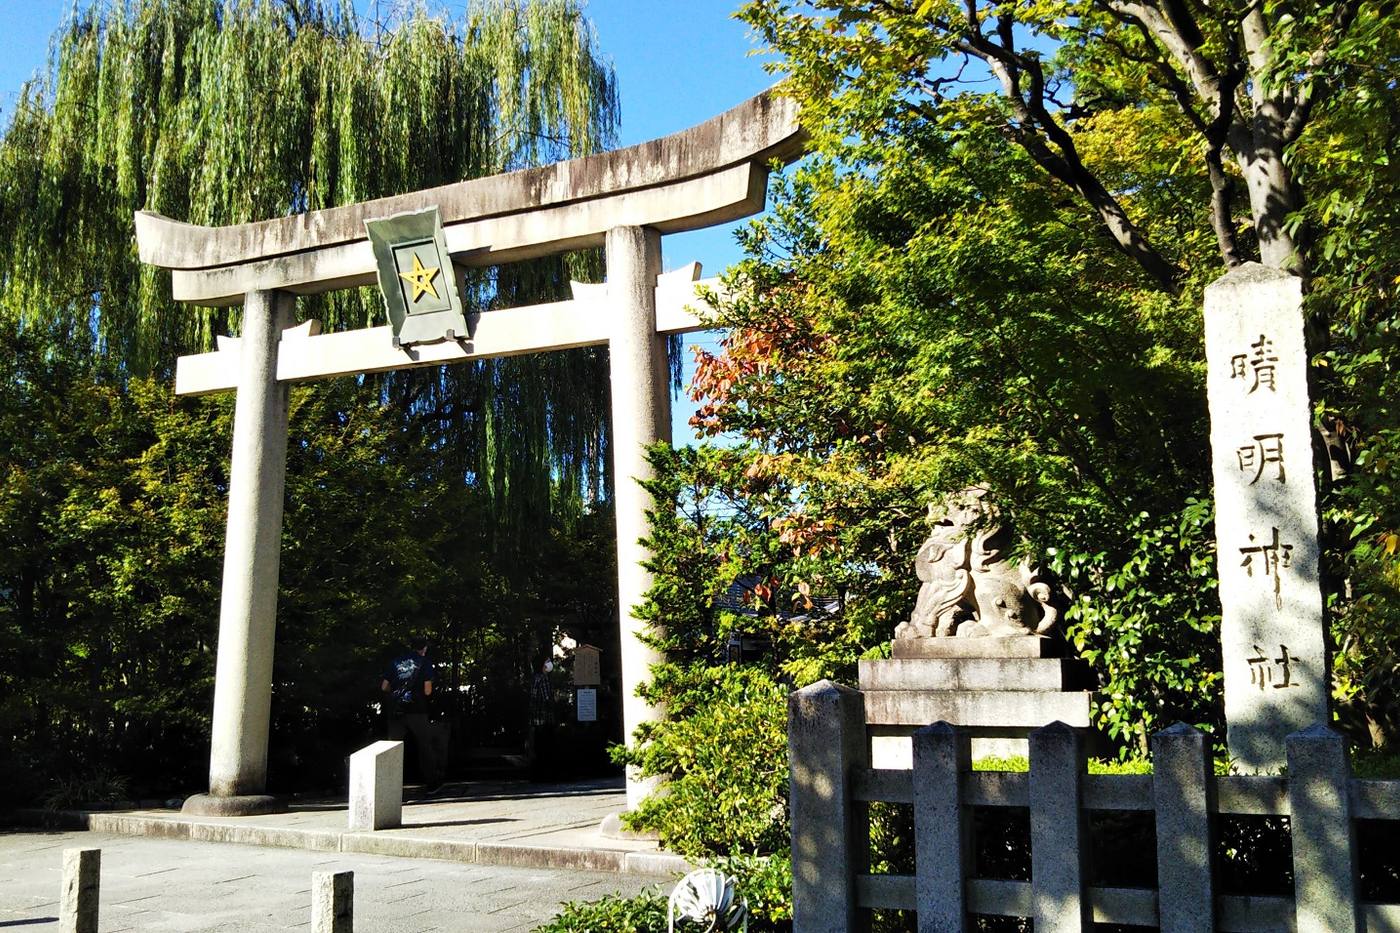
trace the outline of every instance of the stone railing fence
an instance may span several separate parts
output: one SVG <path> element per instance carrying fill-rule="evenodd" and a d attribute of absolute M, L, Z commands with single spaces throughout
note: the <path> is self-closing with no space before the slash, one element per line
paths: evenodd
<path fill-rule="evenodd" d="M 1400 820 L 1400 782 L 1352 778 L 1344 739 L 1321 724 L 1287 737 L 1287 776 L 1215 776 L 1204 735 L 1182 724 L 1153 735 L 1153 775 L 1088 775 L 1080 733 L 1058 722 L 1029 734 L 1030 773 L 972 771 L 968 735 L 943 722 L 913 733 L 913 771 L 871 769 L 861 692 L 824 681 L 791 695 L 789 732 L 795 933 L 844 933 L 868 928 L 871 910 L 913 910 L 921 932 L 974 930 L 971 914 L 1031 917 L 1036 933 L 1070 933 L 1101 923 L 1155 927 L 1167 931 L 1295 931 L 1306 933 L 1400 930 L 1400 904 L 1363 903 L 1358 897 L 1356 820 Z M 1294 897 L 1232 896 L 1220 893 L 1212 856 L 1215 815 L 1289 816 Z M 1090 811 L 1151 811 L 1155 819 L 1157 888 L 1100 887 L 1087 883 L 1088 820 Z M 1031 880 L 1023 882 L 974 878 L 973 807 L 1029 809 Z M 868 805 L 873 802 L 913 805 L 916 872 L 912 875 L 871 875 Z"/>

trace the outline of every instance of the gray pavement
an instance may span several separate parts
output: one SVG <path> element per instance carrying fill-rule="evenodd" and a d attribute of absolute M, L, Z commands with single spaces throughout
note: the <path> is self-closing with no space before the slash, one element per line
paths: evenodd
<path fill-rule="evenodd" d="M 527 931 L 553 916 L 563 901 L 596 899 L 607 893 L 634 893 L 659 880 L 633 874 L 505 867 L 455 862 L 81 832 L 0 832 L 0 930 L 56 930 L 63 849 L 73 847 L 101 847 L 101 933 L 136 930 L 146 933 L 235 933 L 310 929 L 310 879 L 313 871 L 354 870 L 356 930 L 392 933 Z"/>

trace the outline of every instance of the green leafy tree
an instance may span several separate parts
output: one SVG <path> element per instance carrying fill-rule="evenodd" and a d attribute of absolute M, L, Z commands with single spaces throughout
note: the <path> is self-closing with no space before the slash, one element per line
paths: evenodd
<path fill-rule="evenodd" d="M 217 451 L 229 431 L 231 413 L 227 405 L 176 406 L 166 389 L 148 381 L 121 382 L 109 368 L 92 370 L 80 341 L 57 330 L 19 330 L 10 322 L 0 324 L 3 441 L 0 445 L 0 532 L 7 544 L 0 552 L 0 636 L 6 690 L 0 698 L 0 733 L 8 743 L 17 793 L 34 790 L 40 774 L 72 773 L 99 765 L 146 781 L 160 767 L 172 782 L 188 781 L 201 765 L 169 752 L 201 741 L 212 671 L 213 626 L 208 608 L 216 602 L 226 467 Z"/>
<path fill-rule="evenodd" d="M 168 375 L 176 355 L 205 348 L 238 325 L 237 309 L 178 306 L 169 297 L 169 274 L 139 263 L 132 236 L 134 212 L 143 208 L 201 225 L 248 222 L 416 190 L 598 150 L 611 141 L 618 113 L 614 79 L 575 0 L 485 0 L 454 20 L 418 11 L 364 34 L 350 4 L 331 2 L 148 0 L 138 3 L 81 7 L 55 37 L 52 69 L 22 91 L 0 148 L 0 252 L 7 257 L 0 307 L 19 322 L 52 321 L 93 334 L 95 351 L 114 356 L 129 372 Z M 539 530 L 526 519 L 548 514 L 557 474 L 562 489 L 603 491 L 605 353 L 592 350 L 521 357 L 383 378 L 385 398 L 458 450 L 460 472 L 492 491 L 493 506 L 516 535 Z M 596 258 L 574 257 L 487 270 L 468 283 L 470 300 L 482 309 L 558 296 L 574 277 L 596 274 Z M 299 300 L 298 317 L 319 319 L 328 330 L 365 326 L 383 316 L 382 299 L 371 288 Z"/>
<path fill-rule="evenodd" d="M 834 131 L 839 125 L 877 135 L 923 120 L 994 127 L 1086 207 L 1118 249 L 1135 261 L 1158 288 L 1178 293 L 1186 258 L 1163 245 L 1167 239 L 1145 224 L 1134 195 L 1081 148 L 1077 134 L 1100 118 L 1167 122 L 1183 166 L 1190 164 L 1209 181 L 1201 207 L 1208 209 L 1220 261 L 1234 267 L 1255 252 L 1264 264 L 1280 268 L 1306 268 L 1308 256 L 1296 215 L 1307 197 L 1307 171 L 1289 164 L 1291 150 L 1326 111 L 1394 52 L 1396 13 L 1391 4 L 1357 1 L 1212 4 L 1173 0 L 1043 0 L 1014 4 L 976 0 L 752 0 L 742 13 L 783 56 L 804 102 Z M 979 91 L 970 81 L 991 77 L 996 91 Z"/>
<path fill-rule="evenodd" d="M 1056 570 L 1072 595 L 1066 634 L 1101 674 L 1093 716 L 1125 755 L 1146 754 L 1148 735 L 1177 718 L 1218 729 L 1220 668 L 1200 321 L 1202 287 L 1249 258 L 1307 275 L 1312 294 L 1320 426 L 1365 450 L 1327 477 L 1340 684 L 1360 714 L 1383 697 L 1375 677 L 1394 677 L 1382 621 L 1395 593 L 1393 518 L 1377 477 L 1354 467 L 1394 432 L 1364 381 L 1384 371 L 1393 304 L 1392 209 L 1373 194 L 1392 189 L 1397 19 L 1391 6 L 1360 3 L 1226 7 L 1188 3 L 755 2 L 740 12 L 778 54 L 814 139 L 815 155 L 777 191 L 773 217 L 753 229 L 717 323 L 733 328 L 719 354 L 702 354 L 694 389 L 701 435 L 737 435 L 743 443 L 662 463 L 657 498 L 677 508 L 655 520 L 658 581 L 648 610 L 676 664 L 714 663 L 721 637 L 737 624 L 771 636 L 770 671 L 799 683 L 833 673 L 850 677 L 853 657 L 877 649 L 909 611 L 916 591 L 912 569 L 927 503 L 973 483 L 987 483 L 1027 541 L 1023 554 Z M 734 616 L 713 595 L 744 573 L 756 578 L 747 612 Z M 663 667 L 654 682 L 661 700 L 685 681 Z"/>
<path fill-rule="evenodd" d="M 1333 471 L 1323 478 L 1329 520 L 1325 543 L 1339 655 L 1339 688 L 1355 714 L 1376 724 L 1393 668 L 1379 616 L 1393 601 L 1393 517 L 1373 466 L 1394 430 L 1365 380 L 1386 357 L 1395 283 L 1388 238 L 1395 216 L 1374 194 L 1393 185 L 1395 82 L 1400 54 L 1394 6 L 1367 3 L 1216 5 L 1106 0 L 1020 4 L 755 0 L 742 13 L 779 53 L 828 167 L 806 177 L 792 213 L 808 225 L 790 244 L 771 236 L 760 247 L 776 253 L 751 274 L 753 313 L 731 308 L 732 319 L 759 331 L 764 307 L 816 298 L 802 327 L 856 349 L 845 358 L 860 372 L 849 403 L 829 371 L 810 381 L 817 404 L 800 409 L 832 423 L 892 396 L 904 422 L 884 415 L 856 426 L 857 436 L 940 439 L 920 457 L 877 460 L 877 476 L 900 465 L 925 499 L 981 477 L 991 482 L 1037 549 L 1048 549 L 1077 596 L 1069 633 L 1106 676 L 1098 721 L 1139 748 L 1164 715 L 1213 722 L 1213 608 L 1208 516 L 1197 503 L 1208 500 L 1199 345 L 1201 287 L 1249 258 L 1308 276 L 1319 427 L 1333 454 Z M 763 365 L 715 426 L 744 425 L 746 405 L 781 423 L 798 366 L 783 358 Z M 957 207 L 933 194 L 961 184 L 971 195 Z"/>
<path fill-rule="evenodd" d="M 819 669 L 794 663 L 804 653 L 846 662 L 887 639 L 910 611 L 917 588 L 912 559 L 927 532 L 926 505 L 952 490 L 987 482 L 1032 547 L 1027 557 L 1055 566 L 1074 593 L 1070 634 L 1108 676 L 1098 716 L 1129 748 L 1142 748 L 1151 729 L 1177 718 L 1204 724 L 1219 720 L 1208 670 L 1218 667 L 1209 555 L 1209 511 L 1192 503 L 1207 499 L 1208 461 L 1205 417 L 1200 381 L 1198 318 L 1158 291 L 1123 291 L 1118 278 L 1133 267 L 1027 160 L 993 131 L 967 132 L 953 140 L 930 128 L 883 146 L 870 172 L 853 172 L 822 158 L 797 174 L 777 219 L 754 235 L 754 260 L 739 268 L 739 298 L 726 307 L 722 319 L 736 328 L 723 353 L 702 359 L 695 390 L 704 404 L 697 422 L 704 432 L 737 431 L 751 440 L 730 456 L 747 485 L 736 494 L 765 501 L 754 489 L 779 488 L 770 515 L 772 545 L 783 558 L 776 589 L 839 609 L 844 640 L 834 641 L 807 612 L 789 642 L 803 645 L 784 663 L 804 683 Z M 1157 690 L 1143 691 L 1168 669 L 1186 673 Z M 1173 613 L 1190 608 L 1195 625 L 1178 625 Z"/>

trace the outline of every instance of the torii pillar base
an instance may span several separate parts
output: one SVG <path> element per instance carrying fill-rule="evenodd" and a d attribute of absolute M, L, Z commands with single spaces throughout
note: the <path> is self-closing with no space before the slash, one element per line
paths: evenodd
<path fill-rule="evenodd" d="M 287 808 L 279 799 L 269 795 L 253 795 L 219 796 L 207 794 L 199 794 L 189 797 L 184 801 L 181 811 L 184 815 L 230 817 L 251 816 L 286 812 Z"/>

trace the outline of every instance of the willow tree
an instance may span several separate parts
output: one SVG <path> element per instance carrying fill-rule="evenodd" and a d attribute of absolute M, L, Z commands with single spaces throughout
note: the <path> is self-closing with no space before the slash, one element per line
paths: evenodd
<path fill-rule="evenodd" d="M 174 402 L 167 389 L 176 356 L 209 348 L 219 333 L 238 333 L 239 309 L 194 308 L 171 301 L 169 275 L 138 263 L 132 217 L 140 208 L 201 224 L 242 223 L 429 187 L 597 151 L 612 142 L 617 117 L 616 85 L 577 0 L 479 0 L 453 18 L 420 7 L 386 22 L 361 24 L 349 0 L 100 0 L 77 10 L 55 35 L 47 71 L 23 89 L 0 137 L 0 336 L 19 349 L 1 370 L 10 427 L 0 445 L 0 670 L 36 656 L 85 692 L 48 709 L 41 687 L 0 683 L 15 701 L 0 705 L 0 738 L 29 736 L 31 752 L 92 737 L 89 752 L 111 762 L 112 744 L 177 750 L 196 740 L 212 668 L 200 648 L 211 636 L 217 553 L 228 424 L 226 400 Z M 389 629 L 406 621 L 445 629 L 503 620 L 499 643 L 527 646 L 549 607 L 574 597 L 548 592 L 551 553 L 588 553 L 592 562 L 571 586 L 608 579 L 608 557 L 591 544 L 606 514 L 583 519 L 585 500 L 606 498 L 607 350 L 580 350 L 320 384 L 294 391 L 286 535 L 281 663 L 303 666 L 277 678 L 305 692 L 278 701 L 276 734 L 291 735 L 288 718 L 345 717 L 350 694 L 329 701 L 315 689 L 336 677 L 344 695 Z M 474 272 L 466 299 L 482 309 L 545 300 L 567 290 L 568 279 L 598 273 L 599 257 L 585 254 Z M 298 313 L 334 331 L 381 323 L 385 311 L 376 290 L 300 299 Z M 104 506 L 131 519 L 107 539 L 90 520 Z M 32 469 L 61 459 L 41 490 Z M 50 442 L 65 422 L 74 441 L 60 449 Z M 11 597 L 32 590 L 46 596 L 25 607 Z M 173 677 L 192 691 L 176 697 L 165 688 Z M 134 723 L 148 735 L 122 738 Z"/>
<path fill-rule="evenodd" d="M 136 262 L 132 213 L 143 208 L 200 224 L 231 224 L 345 204 L 597 151 L 612 140 L 617 114 L 615 83 L 576 0 L 480 0 L 454 20 L 424 10 L 363 28 L 349 0 L 121 0 L 78 10 L 55 37 L 48 72 L 24 88 L 0 148 L 0 309 L 22 322 L 60 324 L 92 334 L 94 350 L 117 357 L 128 373 L 168 374 L 176 355 L 208 348 L 216 334 L 237 329 L 237 311 L 180 307 L 170 299 L 169 276 Z M 383 378 L 384 401 L 399 403 L 421 428 L 441 432 L 457 475 L 484 483 L 508 518 L 549 511 L 551 497 L 577 502 L 580 490 L 602 491 L 606 369 L 601 350 L 483 363 L 433 373 Z M 468 291 L 477 304 L 538 300 L 566 289 L 569 275 L 588 275 L 597 260 L 578 256 L 481 273 Z M 319 318 L 329 330 L 370 325 L 385 314 L 375 291 L 363 289 L 300 302 L 299 316 Z"/>

